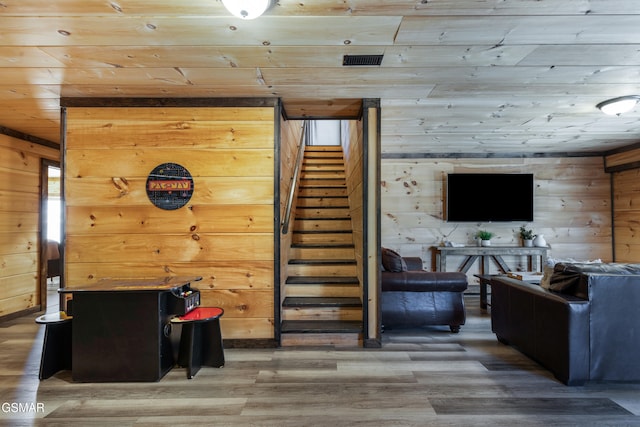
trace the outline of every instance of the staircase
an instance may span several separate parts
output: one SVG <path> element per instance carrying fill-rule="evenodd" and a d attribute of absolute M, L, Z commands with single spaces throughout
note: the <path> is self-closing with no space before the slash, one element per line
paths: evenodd
<path fill-rule="evenodd" d="M 305 150 L 298 193 L 296 213 L 294 220 L 292 242 L 289 255 L 288 276 L 285 283 L 282 310 L 281 344 L 285 346 L 326 345 L 360 346 L 362 337 L 362 292 L 359 284 L 345 176 L 343 155 L 341 146 L 307 146 Z"/>

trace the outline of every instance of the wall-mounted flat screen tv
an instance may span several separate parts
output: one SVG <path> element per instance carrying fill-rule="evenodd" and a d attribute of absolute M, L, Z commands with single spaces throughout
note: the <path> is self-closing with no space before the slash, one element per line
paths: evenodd
<path fill-rule="evenodd" d="M 504 222 L 519 221 L 532 222 L 534 215 L 534 181 L 533 174 L 489 173 L 453 173 L 447 175 L 446 190 L 446 217 L 448 222 Z"/>

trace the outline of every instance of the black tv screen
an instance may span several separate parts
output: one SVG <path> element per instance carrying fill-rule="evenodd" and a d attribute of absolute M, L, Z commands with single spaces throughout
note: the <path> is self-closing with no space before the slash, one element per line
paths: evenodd
<path fill-rule="evenodd" d="M 534 185 L 533 174 L 487 173 L 455 173 L 447 175 L 446 192 L 446 216 L 448 222 L 501 222 L 522 221 L 529 222 L 533 221 L 534 201 Z"/>

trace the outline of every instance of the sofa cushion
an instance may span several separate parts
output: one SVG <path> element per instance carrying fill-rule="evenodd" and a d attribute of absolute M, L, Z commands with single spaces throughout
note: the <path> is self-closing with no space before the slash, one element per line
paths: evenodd
<path fill-rule="evenodd" d="M 540 283 L 540 286 L 548 290 L 551 290 L 551 278 L 553 274 L 555 265 L 558 264 L 598 264 L 602 263 L 602 259 L 597 259 L 585 261 L 579 261 L 572 258 L 561 259 L 551 258 L 547 258 L 545 265 L 543 267 L 543 276 Z"/>
<path fill-rule="evenodd" d="M 467 277 L 465 273 L 457 272 L 438 272 L 416 271 L 408 271 L 398 273 L 382 272 L 381 282 L 382 292 L 463 292 L 467 289 L 468 285 Z"/>
<path fill-rule="evenodd" d="M 635 275 L 640 274 L 640 264 L 622 263 L 600 263 L 578 262 L 576 263 L 558 263 L 554 268 L 554 272 L 568 272 L 591 273 L 617 274 L 630 275 Z"/>
<path fill-rule="evenodd" d="M 421 258 L 419 257 L 402 257 L 406 265 L 407 269 L 407 271 L 422 271 L 424 270 L 423 266 L 423 262 Z"/>
<path fill-rule="evenodd" d="M 584 299 L 588 298 L 587 274 L 594 274 L 633 275 L 640 275 L 640 264 L 614 263 L 559 263 L 554 266 L 554 271 L 551 277 L 549 289 L 553 291 L 577 296 Z"/>
<path fill-rule="evenodd" d="M 402 257 L 396 252 L 390 249 L 386 248 L 382 248 L 382 263 L 385 270 L 391 272 L 404 272 L 408 270 L 406 263 Z"/>

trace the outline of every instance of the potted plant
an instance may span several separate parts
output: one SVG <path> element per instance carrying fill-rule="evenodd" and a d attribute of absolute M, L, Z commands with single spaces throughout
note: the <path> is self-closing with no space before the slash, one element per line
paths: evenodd
<path fill-rule="evenodd" d="M 525 226 L 521 226 L 520 229 L 520 238 L 522 239 L 523 245 L 523 246 L 528 247 L 532 247 L 533 245 L 533 241 L 534 237 L 533 230 L 529 229 L 526 229 Z"/>
<path fill-rule="evenodd" d="M 494 235 L 493 233 L 485 230 L 481 230 L 477 232 L 476 237 L 476 238 L 480 239 L 481 246 L 490 246 L 491 244 L 491 239 Z"/>

